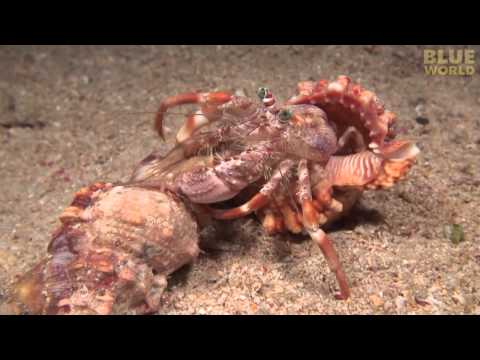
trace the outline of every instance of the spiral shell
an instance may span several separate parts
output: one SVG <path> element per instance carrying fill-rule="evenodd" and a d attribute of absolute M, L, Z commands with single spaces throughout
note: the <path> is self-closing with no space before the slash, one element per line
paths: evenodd
<path fill-rule="evenodd" d="M 97 184 L 91 187 L 80 190 L 71 205 L 61 216 L 62 225 L 53 235 L 49 248 L 49 256 L 27 273 L 14 285 L 10 302 L 16 313 L 49 314 L 94 314 L 145 313 L 158 311 L 161 301 L 161 295 L 167 284 L 166 277 L 184 265 L 195 260 L 199 252 L 197 223 L 186 207 L 171 194 L 145 188 L 106 184 Z"/>

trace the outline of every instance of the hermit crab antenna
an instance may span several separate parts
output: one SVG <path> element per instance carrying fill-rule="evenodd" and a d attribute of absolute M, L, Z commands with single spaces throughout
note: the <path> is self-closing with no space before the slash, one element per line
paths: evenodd
<path fill-rule="evenodd" d="M 274 106 L 275 102 L 275 98 L 274 98 L 272 93 L 268 88 L 264 87 L 260 87 L 257 91 L 257 94 L 258 96 L 261 100 L 265 107 L 270 108 Z"/>

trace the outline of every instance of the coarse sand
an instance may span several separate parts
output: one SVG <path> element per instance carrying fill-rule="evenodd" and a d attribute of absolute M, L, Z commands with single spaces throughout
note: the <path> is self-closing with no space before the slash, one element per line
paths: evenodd
<path fill-rule="evenodd" d="M 429 76 L 424 73 L 423 48 L 462 49 L 454 46 L 74 46 L 0 46 L 0 297 L 0 303 L 12 281 L 46 255 L 46 248 L 61 212 L 70 202 L 75 191 L 95 181 L 116 181 L 126 179 L 135 164 L 156 148 L 168 150 L 184 117 L 172 113 L 167 120 L 167 142 L 163 143 L 152 129 L 153 117 L 162 98 L 185 91 L 222 89 L 243 91 L 252 97 L 259 86 L 269 86 L 281 100 L 295 93 L 297 81 L 311 79 L 333 79 L 342 73 L 376 93 L 398 117 L 399 137 L 415 140 L 422 151 L 407 178 L 389 190 L 367 192 L 349 217 L 334 227 L 330 233 L 351 284 L 352 296 L 348 301 L 337 301 L 332 297 L 337 285 L 319 249 L 305 237 L 286 236 L 283 241 L 266 237 L 254 217 L 227 222 L 194 265 L 173 274 L 159 314 L 480 314 L 480 84 L 478 72 L 473 76 Z M 461 243 L 453 243 L 447 229 L 458 223 L 466 235 Z M 470 46 L 479 56 L 480 47 Z"/>

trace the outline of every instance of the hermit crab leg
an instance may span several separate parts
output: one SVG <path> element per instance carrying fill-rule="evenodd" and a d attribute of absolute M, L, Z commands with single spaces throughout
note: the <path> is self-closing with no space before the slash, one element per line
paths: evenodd
<path fill-rule="evenodd" d="M 307 160 L 301 159 L 298 165 L 298 184 L 299 186 L 297 194 L 298 202 L 301 204 L 303 217 L 303 222 L 305 227 L 311 229 L 318 227 L 319 223 L 322 219 L 320 218 L 321 216 L 316 209 L 313 203 L 312 199 L 311 184 L 310 180 L 308 167 Z"/>
<path fill-rule="evenodd" d="M 275 190 L 277 190 L 282 180 L 288 173 L 294 164 L 293 160 L 288 159 L 281 162 L 279 166 L 275 171 L 269 181 L 263 185 L 259 192 L 248 201 L 242 205 L 235 208 L 225 210 L 223 209 L 218 209 L 210 208 L 211 213 L 214 218 L 222 220 L 226 220 L 240 218 L 260 209 L 268 204 Z"/>
<path fill-rule="evenodd" d="M 232 94 L 225 92 L 207 92 L 205 93 L 185 93 L 166 98 L 161 104 L 155 119 L 155 128 L 162 139 L 164 139 L 163 124 L 164 115 L 168 109 L 177 106 L 187 104 L 199 104 L 201 109 L 189 117 L 187 119 L 177 135 L 177 142 L 181 143 L 187 139 L 199 128 L 217 119 L 219 115 L 218 106 L 224 104 L 232 99 Z"/>
<path fill-rule="evenodd" d="M 320 214 L 316 211 L 312 201 L 311 186 L 308 168 L 306 160 L 301 160 L 298 167 L 299 185 L 298 197 L 302 207 L 305 228 L 310 235 L 312 239 L 320 248 L 326 259 L 331 270 L 335 275 L 339 284 L 340 289 L 340 293 L 335 295 L 337 299 L 342 300 L 346 299 L 350 296 L 350 291 L 348 286 L 347 279 L 332 243 L 328 237 L 319 227 L 319 218 Z"/>
<path fill-rule="evenodd" d="M 331 270 L 335 275 L 339 285 L 340 289 L 339 293 L 335 294 L 335 298 L 339 300 L 346 300 L 350 295 L 350 290 L 348 285 L 347 278 L 344 272 L 340 262 L 337 254 L 333 246 L 331 239 L 326 235 L 324 231 L 319 228 L 316 230 L 307 229 L 312 239 L 320 248 L 326 259 Z"/>
<path fill-rule="evenodd" d="M 268 234 L 273 235 L 273 234 L 282 232 L 285 228 L 286 224 L 286 218 L 284 222 L 284 218 L 285 216 L 275 212 L 269 207 L 264 209 L 264 216 L 262 220 L 262 225 Z M 300 232 L 301 228 L 297 231 Z"/>

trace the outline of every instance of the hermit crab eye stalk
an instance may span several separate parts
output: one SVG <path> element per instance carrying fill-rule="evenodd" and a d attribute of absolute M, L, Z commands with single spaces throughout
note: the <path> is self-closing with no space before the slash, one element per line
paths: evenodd
<path fill-rule="evenodd" d="M 275 102 L 275 98 L 274 98 L 272 93 L 269 89 L 265 87 L 262 87 L 257 90 L 257 94 L 264 106 L 270 109 L 274 106 Z"/>
<path fill-rule="evenodd" d="M 257 96 L 262 100 L 266 97 L 269 92 L 268 88 L 264 87 L 260 87 L 257 91 Z"/>
<path fill-rule="evenodd" d="M 280 122 L 284 123 L 288 122 L 291 118 L 292 116 L 292 112 L 288 109 L 284 109 L 279 112 L 279 116 Z"/>

